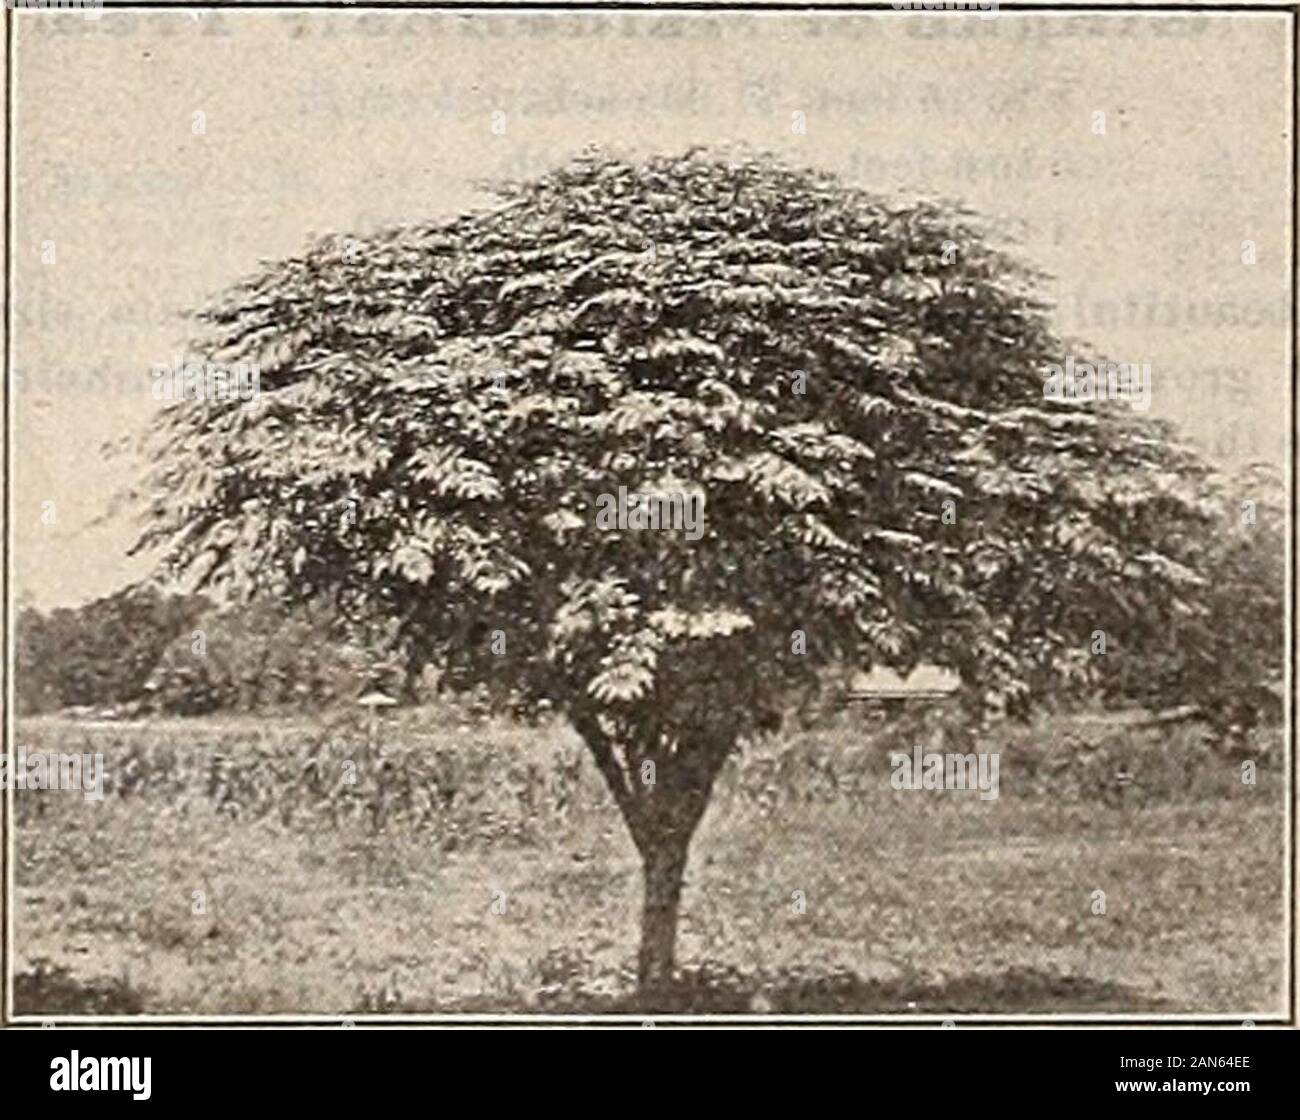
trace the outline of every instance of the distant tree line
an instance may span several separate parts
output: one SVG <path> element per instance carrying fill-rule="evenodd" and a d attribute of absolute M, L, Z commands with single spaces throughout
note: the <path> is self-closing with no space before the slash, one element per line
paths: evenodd
<path fill-rule="evenodd" d="M 169 644 L 193 627 L 212 604 L 204 596 L 170 594 L 149 587 L 126 589 L 78 607 L 59 607 L 47 613 L 33 607 L 21 608 L 15 622 L 15 700 L 19 713 L 37 713 L 75 706 L 106 706 L 128 702 L 142 695 L 151 675 Z"/>
<path fill-rule="evenodd" d="M 391 689 L 394 695 L 413 699 L 417 681 L 407 680 L 396 660 L 380 652 L 384 643 L 345 638 L 322 612 L 300 607 L 290 613 L 264 604 L 222 609 L 203 595 L 168 593 L 146 586 L 129 588 L 74 608 L 63 607 L 46 612 L 30 606 L 20 610 L 16 619 L 16 707 L 19 714 L 37 714 L 75 707 L 112 708 L 119 714 L 156 712 L 191 715 L 220 711 L 257 711 L 293 706 L 328 704 L 353 699 L 368 684 Z"/>

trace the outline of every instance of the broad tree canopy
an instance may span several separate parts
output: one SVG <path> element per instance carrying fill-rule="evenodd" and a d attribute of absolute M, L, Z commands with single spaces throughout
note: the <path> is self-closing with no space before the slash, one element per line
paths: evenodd
<path fill-rule="evenodd" d="M 796 685 L 831 661 L 908 669 L 922 660 L 957 670 L 977 691 L 1024 697 L 1070 666 L 1087 673 L 1094 631 L 1122 648 L 1136 618 L 1143 633 L 1198 610 L 1189 550 L 1216 514 L 1203 497 L 1204 468 L 1163 426 L 1120 405 L 1046 401 L 1043 368 L 1067 355 L 1030 290 L 1036 278 L 991 246 L 968 217 L 927 202 L 896 206 L 823 173 L 786 167 L 762 156 L 722 160 L 697 153 L 636 163 L 591 154 L 533 182 L 505 185 L 495 208 L 362 239 L 331 238 L 266 269 L 204 312 L 203 359 L 259 365 L 260 402 L 183 402 L 165 410 L 156 451 L 151 521 L 141 546 L 162 548 L 171 572 L 282 598 L 333 598 L 344 613 L 391 619 L 412 658 L 442 662 L 455 682 L 508 680 L 520 695 L 668 734 L 713 724 L 731 740 L 768 719 L 778 683 Z M 703 494 L 704 535 L 598 529 L 594 503 L 618 490 Z"/>

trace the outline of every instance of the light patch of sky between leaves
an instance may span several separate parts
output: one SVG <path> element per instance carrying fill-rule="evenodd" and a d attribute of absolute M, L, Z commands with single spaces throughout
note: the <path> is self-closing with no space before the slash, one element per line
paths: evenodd
<path fill-rule="evenodd" d="M 881 193 L 958 199 L 986 215 L 1027 260 L 1053 274 L 1059 326 L 1112 359 L 1153 365 L 1153 413 L 1177 421 L 1197 440 L 1279 463 L 1287 455 L 1289 240 L 1288 28 L 1282 16 L 1206 17 L 1197 31 L 1171 16 L 847 16 L 782 14 L 660 17 L 623 12 L 611 17 L 391 12 L 224 12 L 104 12 L 97 22 L 36 12 L 16 14 L 12 361 L 23 388 L 12 393 L 14 586 L 21 600 L 49 607 L 108 593 L 145 570 L 123 556 L 134 530 L 125 516 L 101 518 L 110 500 L 140 469 L 136 461 L 104 458 L 99 445 L 139 430 L 153 411 L 149 367 L 174 356 L 190 310 L 267 259 L 294 253 L 315 233 L 354 232 L 453 213 L 482 201 L 474 182 L 540 173 L 595 143 L 630 154 L 739 143 L 833 171 Z M 1245 386 L 1230 395 L 1214 370 L 1242 369 Z M 1238 323 L 1213 324 L 1210 310 L 1232 304 Z M 102 388 L 60 379 L 99 370 Z M 1258 264 L 1241 263 L 1244 239 L 1257 242 Z M 496 110 L 507 114 L 504 136 L 490 130 Z M 47 500 L 57 503 L 53 527 L 39 516 Z M 45 242 L 55 243 L 55 264 L 41 263 Z M 794 112 L 806 113 L 806 133 L 793 131 Z M 1095 111 L 1106 113 L 1105 135 L 1094 132 Z"/>

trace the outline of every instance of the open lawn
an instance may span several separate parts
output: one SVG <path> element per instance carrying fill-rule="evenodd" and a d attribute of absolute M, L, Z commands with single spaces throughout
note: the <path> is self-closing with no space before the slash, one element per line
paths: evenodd
<path fill-rule="evenodd" d="M 441 726 L 421 740 L 403 724 L 410 753 L 367 755 L 356 740 L 337 749 L 359 756 L 362 789 L 394 780 L 405 759 L 431 765 L 382 802 L 291 794 L 302 772 L 338 765 L 302 743 L 317 734 L 306 725 L 183 721 L 120 730 L 46 719 L 19 725 L 19 746 L 34 750 L 103 751 L 111 782 L 101 803 L 70 792 L 21 792 L 15 875 L 16 1010 L 21 1014 L 150 1012 L 159 1014 L 628 1011 L 640 908 L 640 866 L 615 809 L 563 727 Z M 960 792 L 894 791 L 880 752 L 838 752 L 856 772 L 817 770 L 846 729 L 788 740 L 727 772 L 692 848 L 678 949 L 683 978 L 676 1010 L 874 1013 L 1138 1012 L 1271 1016 L 1284 1012 L 1283 803 L 1279 752 L 1254 787 L 1216 780 L 1197 795 L 1051 796 L 1008 765 L 995 801 Z M 437 788 L 430 801 L 412 800 L 411 786 Z M 454 773 L 446 759 L 471 759 Z M 786 777 L 807 769 L 818 781 Z"/>

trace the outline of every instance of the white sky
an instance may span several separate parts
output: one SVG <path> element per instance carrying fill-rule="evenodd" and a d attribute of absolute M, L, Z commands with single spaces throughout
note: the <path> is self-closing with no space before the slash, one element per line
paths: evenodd
<path fill-rule="evenodd" d="M 477 201 L 474 181 L 541 172 L 595 142 L 636 154 L 739 141 L 833 171 L 876 191 L 961 199 L 1016 236 L 1024 257 L 1055 275 L 1060 327 L 1114 359 L 1153 365 L 1153 410 L 1229 456 L 1285 461 L 1289 408 L 1289 44 L 1284 16 L 1139 17 L 806 15 L 655 16 L 462 15 L 384 12 L 113 12 L 92 22 L 44 13 L 17 13 L 15 56 L 13 507 L 16 593 L 46 607 L 106 593 L 143 572 L 122 556 L 133 530 L 121 518 L 91 526 L 139 465 L 104 459 L 98 445 L 138 430 L 151 413 L 150 365 L 170 360 L 186 331 L 184 313 L 267 259 L 298 251 L 313 232 L 354 232 L 451 213 Z M 493 110 L 507 113 L 506 135 L 490 132 Z M 1245 239 L 1257 243 L 1257 264 L 1241 263 Z M 792 112 L 807 113 L 806 135 L 791 132 Z M 42 523 L 43 502 L 55 502 L 56 524 Z M 1106 113 L 1105 135 L 1092 131 L 1096 111 Z M 1222 371 L 1241 370 L 1236 392 Z"/>

